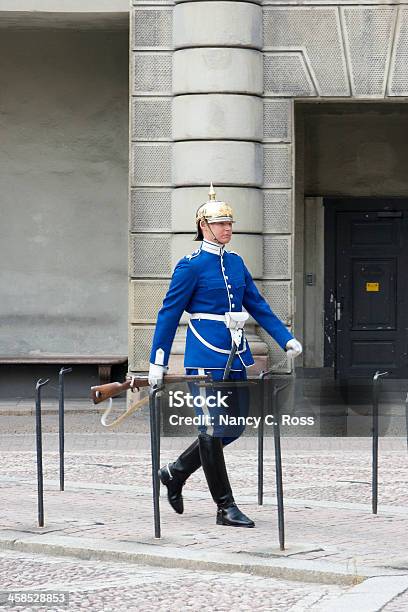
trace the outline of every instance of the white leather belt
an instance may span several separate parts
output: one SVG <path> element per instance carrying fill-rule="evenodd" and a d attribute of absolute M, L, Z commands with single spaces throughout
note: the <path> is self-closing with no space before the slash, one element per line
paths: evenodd
<path fill-rule="evenodd" d="M 211 320 L 220 321 L 225 323 L 225 317 L 224 315 L 220 315 L 208 313 L 193 313 L 190 315 L 190 319 L 204 319 Z"/>
<path fill-rule="evenodd" d="M 189 328 L 196 337 L 203 345 L 212 350 L 216 352 L 224 354 L 229 355 L 232 349 L 223 349 L 216 346 L 210 343 L 200 335 L 198 331 L 195 328 L 190 319 L 189 324 Z M 242 349 L 237 351 L 237 355 L 239 355 L 243 352 L 247 350 L 247 343 L 245 337 L 244 339 L 243 345 Z M 220 315 L 209 315 L 212 316 L 222 316 Z M 199 317 L 197 316 L 193 317 L 198 319 Z M 194 313 L 194 315 L 200 314 L 198 313 Z M 224 316 L 223 319 L 224 321 Z"/>

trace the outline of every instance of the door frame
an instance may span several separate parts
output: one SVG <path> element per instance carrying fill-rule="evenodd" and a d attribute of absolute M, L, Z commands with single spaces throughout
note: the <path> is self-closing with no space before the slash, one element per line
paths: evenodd
<path fill-rule="evenodd" d="M 336 377 L 337 365 L 336 361 L 337 351 L 336 314 L 335 310 L 336 292 L 336 256 L 337 246 L 336 242 L 337 230 L 336 221 L 338 212 L 367 212 L 408 210 L 408 197 L 359 197 L 348 196 L 344 197 L 323 197 L 324 221 L 324 355 L 323 360 L 324 366 L 333 368 Z"/>

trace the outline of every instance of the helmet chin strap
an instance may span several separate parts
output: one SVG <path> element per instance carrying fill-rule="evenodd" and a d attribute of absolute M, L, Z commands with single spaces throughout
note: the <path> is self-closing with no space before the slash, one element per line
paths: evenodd
<path fill-rule="evenodd" d="M 205 222 L 213 237 L 215 242 L 218 244 L 223 245 L 223 243 L 218 240 L 214 234 L 210 226 L 210 225 L 207 220 Z"/>

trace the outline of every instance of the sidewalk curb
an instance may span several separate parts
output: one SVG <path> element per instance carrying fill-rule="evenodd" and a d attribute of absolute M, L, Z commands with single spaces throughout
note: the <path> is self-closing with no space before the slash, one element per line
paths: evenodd
<path fill-rule="evenodd" d="M 87 560 L 96 560 L 153 565 L 151 566 L 177 568 L 206 571 L 217 571 L 230 573 L 237 572 L 280 579 L 324 584 L 355 585 L 376 575 L 373 568 L 361 568 L 357 573 L 353 573 L 336 564 L 317 561 L 275 558 L 259 558 L 246 553 L 218 553 L 213 550 L 181 550 L 175 547 L 133 542 L 118 542 L 107 540 L 99 543 L 92 539 L 57 536 L 51 534 L 22 536 L 19 532 L 9 532 L 9 537 L 0 536 L 0 549 L 58 556 L 69 556 Z"/>
<path fill-rule="evenodd" d="M 349 612 L 355 610 L 359 612 L 379 612 L 389 603 L 408 589 L 408 575 L 400 576 L 372 577 L 348 591 L 329 603 L 323 604 L 315 608 L 316 612 Z"/>

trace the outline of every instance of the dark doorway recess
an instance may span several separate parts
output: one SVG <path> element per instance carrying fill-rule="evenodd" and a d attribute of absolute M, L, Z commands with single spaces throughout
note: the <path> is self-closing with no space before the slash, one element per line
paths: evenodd
<path fill-rule="evenodd" d="M 408 378 L 407 340 L 408 320 L 407 296 L 408 288 L 408 199 L 396 198 L 325 198 L 324 202 L 325 210 L 325 366 L 334 367 L 336 378 L 343 379 L 372 377 L 377 370 L 387 371 L 395 378 Z"/>

